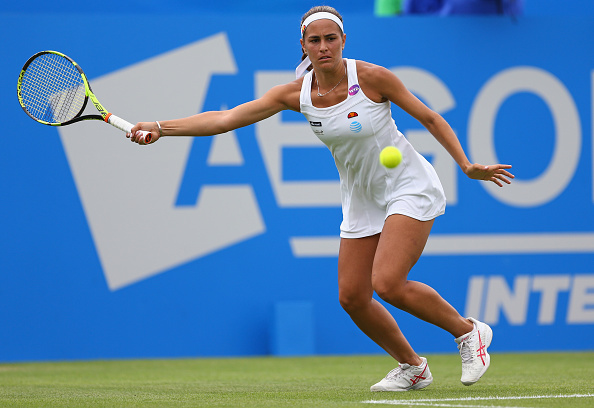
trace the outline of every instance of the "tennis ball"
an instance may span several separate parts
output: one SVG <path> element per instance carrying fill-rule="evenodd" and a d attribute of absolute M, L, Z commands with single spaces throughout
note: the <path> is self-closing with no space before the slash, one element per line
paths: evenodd
<path fill-rule="evenodd" d="M 393 168 L 397 167 L 400 163 L 402 159 L 402 155 L 399 149 L 393 146 L 388 146 L 381 151 L 379 158 L 381 164 L 388 168 Z"/>

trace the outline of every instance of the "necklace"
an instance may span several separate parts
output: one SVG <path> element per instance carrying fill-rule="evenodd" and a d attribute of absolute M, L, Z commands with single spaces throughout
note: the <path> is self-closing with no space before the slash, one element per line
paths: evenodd
<path fill-rule="evenodd" d="M 318 89 L 317 94 L 318 97 L 322 97 L 328 94 L 334 90 L 342 81 L 346 76 L 347 71 L 345 66 L 345 72 L 343 76 L 337 84 L 331 89 L 330 90 L 323 94 L 320 93 L 319 83 L 317 77 L 316 75 L 316 81 Z"/>

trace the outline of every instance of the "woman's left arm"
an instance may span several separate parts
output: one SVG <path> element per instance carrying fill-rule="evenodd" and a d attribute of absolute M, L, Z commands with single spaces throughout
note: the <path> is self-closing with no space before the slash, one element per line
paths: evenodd
<path fill-rule="evenodd" d="M 474 179 L 491 181 L 501 187 L 503 182 L 509 184 L 514 177 L 508 170 L 512 165 L 496 164 L 488 166 L 470 162 L 465 153 L 456 135 L 450 125 L 440 115 L 429 108 L 406 88 L 399 78 L 386 68 L 379 66 L 365 63 L 361 68 L 360 79 L 363 83 L 366 94 L 373 99 L 373 94 L 381 101 L 390 100 L 420 122 L 448 152 L 468 177 Z"/>

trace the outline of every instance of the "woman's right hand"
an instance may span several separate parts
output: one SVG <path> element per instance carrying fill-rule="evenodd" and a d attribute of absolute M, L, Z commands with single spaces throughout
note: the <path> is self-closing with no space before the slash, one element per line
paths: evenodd
<path fill-rule="evenodd" d="M 140 145 L 144 145 L 151 144 L 155 143 L 160 137 L 160 131 L 159 127 L 156 122 L 139 122 L 132 128 L 131 132 L 126 134 L 126 137 L 130 138 L 131 141 Z M 149 132 L 151 135 L 151 139 L 150 143 L 146 143 L 142 135 L 141 131 Z"/>

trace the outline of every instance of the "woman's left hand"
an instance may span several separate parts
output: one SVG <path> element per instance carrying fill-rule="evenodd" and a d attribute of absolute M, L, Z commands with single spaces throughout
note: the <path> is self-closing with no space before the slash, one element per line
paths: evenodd
<path fill-rule="evenodd" d="M 503 186 L 502 182 L 507 184 L 511 184 L 511 179 L 515 178 L 515 176 L 506 170 L 512 167 L 511 165 L 507 165 L 499 164 L 486 166 L 474 163 L 470 165 L 465 171 L 465 174 L 472 179 L 490 181 L 501 187 Z"/>

